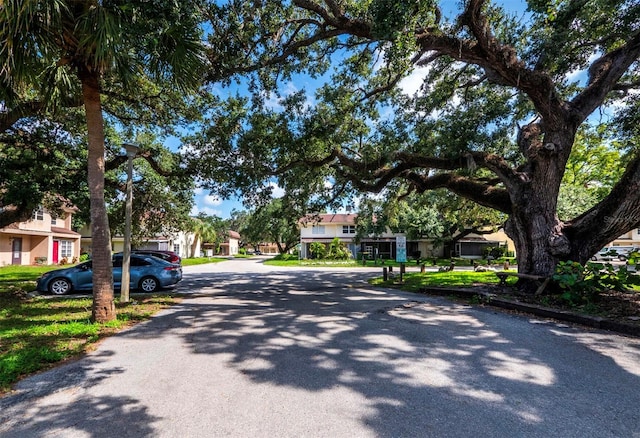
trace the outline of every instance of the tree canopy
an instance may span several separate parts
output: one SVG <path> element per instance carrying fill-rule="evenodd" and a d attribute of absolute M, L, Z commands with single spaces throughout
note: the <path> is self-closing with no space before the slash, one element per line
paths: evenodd
<path fill-rule="evenodd" d="M 517 247 L 520 272 L 550 276 L 559 260 L 586 261 L 598 248 L 640 224 L 640 156 L 637 145 L 640 74 L 640 4 L 630 0 L 601 0 L 562 2 L 530 0 L 519 10 L 508 12 L 499 1 L 465 0 L 453 14 L 442 10 L 436 1 L 373 0 L 369 1 L 301 0 L 252 2 L 232 1 L 210 4 L 210 82 L 248 75 L 253 96 L 243 107 L 238 102 L 220 112 L 217 120 L 224 120 L 225 138 L 214 127 L 195 144 L 200 157 L 216 146 L 217 159 L 203 174 L 231 162 L 246 168 L 254 182 L 276 177 L 280 186 L 292 191 L 331 187 L 329 200 L 358 191 L 380 192 L 399 195 L 442 189 L 508 216 L 505 228 Z M 588 144 L 586 148 L 606 147 L 619 150 L 624 171 L 596 203 L 568 217 L 559 216 L 558 199 L 566 172 L 580 128 L 603 121 L 608 124 L 609 138 Z M 285 84 L 298 84 L 302 72 L 324 82 L 312 99 L 301 92 L 284 95 Z M 422 84 L 414 94 L 401 91 L 402 80 L 419 73 Z M 276 106 L 268 99 L 282 95 Z"/>
<path fill-rule="evenodd" d="M 285 253 L 299 243 L 300 237 L 300 233 L 298 227 L 299 220 L 303 217 L 305 212 L 304 205 L 300 205 L 297 200 L 287 197 L 270 200 L 270 202 L 251 211 L 247 219 L 238 230 L 242 236 L 245 243 L 252 245 L 257 248 L 260 243 L 267 242 L 272 242 L 276 244 L 280 253 Z"/>

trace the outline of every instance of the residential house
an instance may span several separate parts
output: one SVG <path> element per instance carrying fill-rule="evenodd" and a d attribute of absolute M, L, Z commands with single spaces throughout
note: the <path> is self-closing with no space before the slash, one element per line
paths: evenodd
<path fill-rule="evenodd" d="M 455 244 L 445 246 L 443 255 L 446 257 L 456 257 L 472 259 L 481 259 L 485 254 L 485 250 L 489 247 L 506 247 L 507 251 L 515 254 L 515 246 L 512 240 L 506 234 L 502 228 L 497 231 L 492 233 L 482 234 L 471 233 L 455 242 Z"/>
<path fill-rule="evenodd" d="M 357 243 L 355 239 L 356 231 L 355 221 L 358 214 L 322 214 L 307 216 L 300 221 L 300 258 L 310 258 L 310 245 L 315 242 L 329 244 L 336 237 L 349 248 L 354 258 L 360 253 L 364 253 L 368 258 L 379 257 L 393 260 L 396 256 L 396 239 L 401 234 L 388 231 L 379 236 L 371 236 L 363 238 Z M 423 258 L 449 256 L 471 258 L 482 258 L 483 250 L 488 246 L 507 246 L 510 251 L 514 251 L 513 243 L 502 230 L 494 233 L 481 235 L 471 234 L 459 240 L 453 247 L 447 248 L 436 244 L 429 239 L 406 240 L 406 256 Z"/>
<path fill-rule="evenodd" d="M 300 230 L 300 258 L 307 258 L 311 257 L 310 245 L 315 242 L 329 244 L 336 237 L 348 248 L 355 259 L 359 253 L 364 253 L 367 257 L 396 258 L 396 237 L 403 235 L 388 231 L 379 236 L 362 238 L 356 243 L 356 222 L 357 214 L 349 214 L 329 214 L 311 215 L 304 218 L 299 222 Z M 442 249 L 434 245 L 432 241 L 424 240 L 406 241 L 407 256 L 414 257 L 420 253 L 421 257 L 441 255 Z"/>
<path fill-rule="evenodd" d="M 42 208 L 37 209 L 30 220 L 23 222 L 15 223 L 0 229 L 0 265 L 58 264 L 64 262 L 72 263 L 77 260 L 81 252 L 81 235 L 71 229 L 72 215 L 77 210 L 72 207 L 65 207 L 63 216 L 55 215 Z"/>
<path fill-rule="evenodd" d="M 279 254 L 279 249 L 277 244 L 273 242 L 261 242 L 257 245 L 257 249 L 263 254 L 268 255 L 275 255 Z"/>
<path fill-rule="evenodd" d="M 233 256 L 238 254 L 240 246 L 240 242 L 241 238 L 240 234 L 235 231 L 229 230 L 227 233 L 227 237 L 225 241 L 220 244 L 220 255 L 227 256 Z"/>
<path fill-rule="evenodd" d="M 241 236 L 236 232 L 228 229 L 225 241 L 216 246 L 216 244 L 212 243 L 203 243 L 202 247 L 205 254 L 209 257 L 216 255 L 229 256 L 233 256 L 239 253 Z"/>
<path fill-rule="evenodd" d="M 143 239 L 134 249 L 139 249 L 172 251 L 184 258 L 190 257 L 193 249 L 195 254 L 199 255 L 201 250 L 200 246 L 201 244 L 200 239 L 196 237 L 195 233 L 180 231 L 171 234 L 155 236 Z M 91 253 L 91 244 L 92 240 L 90 226 L 87 225 L 80 230 L 82 237 L 82 252 Z M 116 235 L 111 237 L 112 245 L 112 251 L 115 253 L 124 251 L 124 236 Z M 192 248 L 195 244 L 195 250 Z"/>
<path fill-rule="evenodd" d="M 640 247 L 640 227 L 624 234 L 613 241 L 607 246 L 629 246 Z"/>

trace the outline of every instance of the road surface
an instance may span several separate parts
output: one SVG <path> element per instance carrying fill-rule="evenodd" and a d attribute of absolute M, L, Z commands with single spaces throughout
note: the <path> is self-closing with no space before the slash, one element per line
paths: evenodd
<path fill-rule="evenodd" d="M 185 268 L 184 279 L 177 290 L 186 294 L 183 302 L 147 321 L 102 342 L 97 350 L 83 358 L 22 381 L 12 395 L 0 399 L 0 436 L 5 437 L 548 437 L 640 437 L 640 339 L 462 304 L 442 299 L 371 287 L 364 281 L 381 269 L 298 269 L 270 267 L 253 258 Z"/>

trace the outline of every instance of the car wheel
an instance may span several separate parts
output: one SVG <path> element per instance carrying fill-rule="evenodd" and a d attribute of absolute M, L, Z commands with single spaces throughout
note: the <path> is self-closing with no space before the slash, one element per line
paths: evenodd
<path fill-rule="evenodd" d="M 627 259 L 625 255 L 619 255 L 619 257 L 618 257 L 620 261 L 626 261 L 626 259 Z"/>
<path fill-rule="evenodd" d="M 67 279 L 61 278 L 56 278 L 49 283 L 48 289 L 52 294 L 57 295 L 63 295 L 69 293 L 72 289 L 72 284 Z"/>
<path fill-rule="evenodd" d="M 140 282 L 139 286 L 142 291 L 145 292 L 150 293 L 148 292 L 153 292 L 158 289 L 158 282 L 155 278 L 151 277 L 144 277 Z"/>
<path fill-rule="evenodd" d="M 594 256 L 590 259 L 593 261 L 597 261 L 597 257 L 595 256 Z"/>

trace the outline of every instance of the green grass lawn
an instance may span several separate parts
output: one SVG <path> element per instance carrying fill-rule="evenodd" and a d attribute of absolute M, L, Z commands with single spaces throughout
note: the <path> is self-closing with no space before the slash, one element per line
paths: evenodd
<path fill-rule="evenodd" d="M 264 262 L 265 264 L 275 266 L 292 266 L 290 267 L 303 266 L 350 267 L 382 267 L 387 266 L 399 267 L 401 264 L 392 259 L 376 260 L 366 260 L 364 264 L 361 260 L 352 259 L 343 261 L 336 260 L 316 259 L 308 259 L 298 260 L 295 256 L 287 255 L 285 256 L 277 256 Z M 443 267 L 449 267 L 451 263 L 451 259 L 437 259 L 434 266 L 433 259 L 421 259 L 418 264 L 415 259 L 409 259 L 404 265 L 416 267 L 424 263 L 427 267 L 433 266 Z M 457 259 L 455 261 L 456 266 L 472 266 L 474 261 L 470 259 L 461 260 Z M 482 264 L 486 264 L 486 260 L 477 260 Z"/>
<path fill-rule="evenodd" d="M 312 259 L 305 259 L 301 260 L 295 259 L 289 259 L 285 260 L 277 257 L 264 261 L 265 265 L 280 266 L 289 266 L 293 267 L 300 266 L 312 266 L 335 267 L 381 267 L 387 266 L 399 267 L 401 264 L 393 260 L 380 260 L 376 262 L 372 260 L 366 260 L 365 265 L 361 260 L 357 261 L 353 259 L 345 260 Z M 416 266 L 416 261 L 410 261 L 404 264 L 410 266 Z"/>
<path fill-rule="evenodd" d="M 329 260 L 306 260 L 302 260 L 294 259 L 284 260 L 276 258 L 264 260 L 264 264 L 268 265 L 277 266 L 289 266 L 293 267 L 302 266 L 311 266 L 340 267 L 351 266 L 351 267 L 358 266 L 354 260 L 339 261 Z"/>
<path fill-rule="evenodd" d="M 201 265 L 199 264 L 215 263 L 222 262 L 228 260 L 226 258 L 214 257 L 196 257 L 192 258 L 182 258 L 182 265 L 184 266 Z"/>
<path fill-rule="evenodd" d="M 9 266 L 0 268 L 0 394 L 8 391 L 11 385 L 24 376 L 46 369 L 63 360 L 77 356 L 91 349 L 99 340 L 135 323 L 149 318 L 159 310 L 176 303 L 178 299 L 168 295 L 153 295 L 140 298 L 136 296 L 131 303 L 120 303 L 116 297 L 117 320 L 105 325 L 90 323 L 92 298 L 68 297 L 29 297 L 27 294 L 35 289 L 36 279 L 42 273 L 60 266 Z"/>
<path fill-rule="evenodd" d="M 403 275 L 403 283 L 399 284 L 399 275 L 396 275 L 385 282 L 381 276 L 370 281 L 371 284 L 377 286 L 394 287 L 409 291 L 418 291 L 423 288 L 436 286 L 441 287 L 471 286 L 475 284 L 496 284 L 500 282 L 494 272 L 455 271 L 441 272 L 411 273 L 407 273 Z M 513 277 L 507 279 L 507 284 L 514 284 L 518 279 Z"/>

